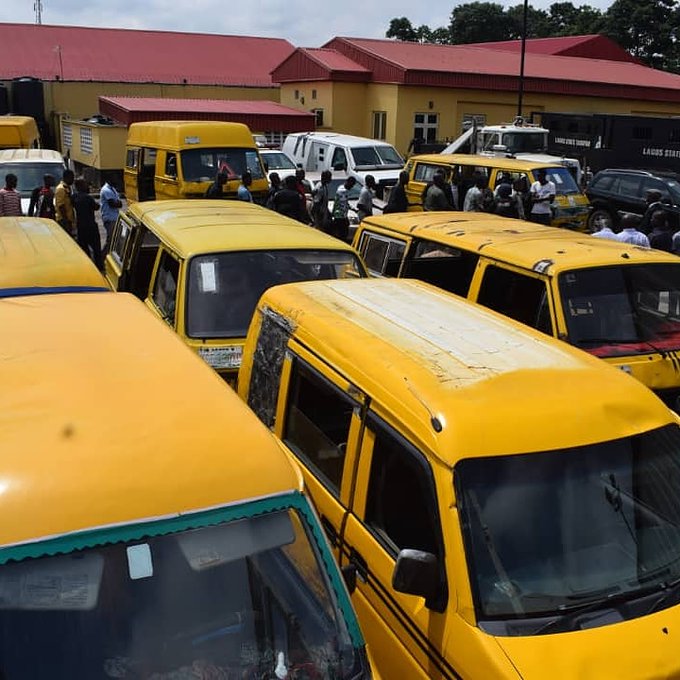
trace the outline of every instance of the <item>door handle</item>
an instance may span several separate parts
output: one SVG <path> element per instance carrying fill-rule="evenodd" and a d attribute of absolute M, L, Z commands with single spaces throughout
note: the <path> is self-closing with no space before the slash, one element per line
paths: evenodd
<path fill-rule="evenodd" d="M 321 524 L 333 548 L 337 548 L 339 544 L 339 537 L 337 531 L 328 518 L 322 515 L 320 519 Z"/>
<path fill-rule="evenodd" d="M 349 562 L 356 568 L 356 572 L 357 576 L 361 581 L 365 583 L 367 581 L 368 571 L 367 563 L 366 562 L 362 555 L 353 548 L 350 551 Z"/>

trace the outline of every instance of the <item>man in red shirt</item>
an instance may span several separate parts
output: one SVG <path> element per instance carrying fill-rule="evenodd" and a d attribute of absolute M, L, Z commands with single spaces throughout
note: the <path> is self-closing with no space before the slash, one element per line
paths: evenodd
<path fill-rule="evenodd" d="M 20 193 L 16 189 L 17 183 L 17 179 L 16 175 L 10 173 L 6 175 L 6 184 L 4 188 L 0 190 L 0 217 L 11 216 L 21 216 L 22 214 Z"/>

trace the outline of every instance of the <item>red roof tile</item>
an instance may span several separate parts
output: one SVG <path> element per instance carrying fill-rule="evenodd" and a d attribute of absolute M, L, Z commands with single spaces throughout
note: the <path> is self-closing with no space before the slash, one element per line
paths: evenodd
<path fill-rule="evenodd" d="M 433 85 L 451 87 L 475 87 L 489 89 L 515 89 L 519 70 L 520 54 L 498 49 L 490 49 L 483 46 L 422 44 L 389 40 L 350 38 L 335 38 L 325 45 L 337 50 L 371 70 L 373 82 L 398 82 L 417 85 Z M 525 91 L 548 92 L 627 98 L 646 98 L 663 101 L 680 101 L 680 76 L 646 67 L 640 64 L 606 60 L 527 53 L 525 65 Z"/>
<path fill-rule="evenodd" d="M 322 48 L 300 48 L 300 52 L 302 52 L 330 71 L 353 71 L 367 73 L 368 70 L 335 50 Z"/>
<path fill-rule="evenodd" d="M 23 76 L 32 76 L 43 80 L 90 81 L 142 83 L 179 83 L 253 87 L 273 87 L 270 71 L 293 52 L 294 48 L 288 41 L 281 39 L 153 31 L 0 23 L 0 81 Z"/>

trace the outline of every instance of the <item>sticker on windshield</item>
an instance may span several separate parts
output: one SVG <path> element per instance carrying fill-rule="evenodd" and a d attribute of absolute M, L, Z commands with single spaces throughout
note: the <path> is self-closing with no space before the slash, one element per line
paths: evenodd
<path fill-rule="evenodd" d="M 216 260 L 204 261 L 199 263 L 199 272 L 200 276 L 199 281 L 199 287 L 201 292 L 206 293 L 217 293 Z"/>
<path fill-rule="evenodd" d="M 203 347 L 199 349 L 199 354 L 213 369 L 220 369 L 239 368 L 241 364 L 243 348 L 240 346 L 229 346 L 225 347 Z"/>

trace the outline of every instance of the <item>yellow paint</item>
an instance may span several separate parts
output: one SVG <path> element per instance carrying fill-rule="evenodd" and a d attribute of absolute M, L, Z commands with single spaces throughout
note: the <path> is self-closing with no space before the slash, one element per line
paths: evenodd
<path fill-rule="evenodd" d="M 0 116 L 0 149 L 7 148 L 38 148 L 40 145 L 40 138 L 39 133 L 35 119 L 29 116 Z"/>
<path fill-rule="evenodd" d="M 0 295 L 3 289 L 18 288 L 38 289 L 43 288 L 82 287 L 109 288 L 105 279 L 75 241 L 53 220 L 29 217 L 0 217 Z"/>
<path fill-rule="evenodd" d="M 354 244 L 372 268 L 368 251 L 370 233 L 393 240 L 405 246 L 402 256 L 371 272 L 378 275 L 416 276 L 406 263 L 414 261 L 416 245 L 422 241 L 458 249 L 478 259 L 468 287 L 451 289 L 477 302 L 488 265 L 496 265 L 543 282 L 546 289 L 549 317 L 546 321 L 553 335 L 568 340 L 567 320 L 559 285 L 560 277 L 567 272 L 604 267 L 625 267 L 643 264 L 667 264 L 680 268 L 680 260 L 675 256 L 658 250 L 637 248 L 628 245 L 527 222 L 481 213 L 441 212 L 408 213 L 366 218 L 357 229 Z M 652 347 L 643 354 L 634 355 L 626 351 L 626 345 L 613 340 L 611 346 L 620 346 L 620 356 L 606 358 L 607 362 L 626 370 L 650 388 L 659 391 L 670 390 L 674 393 L 680 386 L 680 373 L 674 353 L 654 351 Z M 548 263 L 537 272 L 537 263 Z"/>
<path fill-rule="evenodd" d="M 252 134 L 246 125 L 239 123 L 195 121 L 159 121 L 153 122 L 133 123 L 128 130 L 126 150 L 135 155 L 125 160 L 124 173 L 125 189 L 128 200 L 147 200 L 139 191 L 140 178 L 144 181 L 151 181 L 150 175 L 144 180 L 143 175 L 147 161 L 141 159 L 143 155 L 155 154 L 153 185 L 156 199 L 202 198 L 215 179 L 218 168 L 209 168 L 210 175 L 198 181 L 185 180 L 182 154 L 202 149 L 216 150 L 243 149 L 255 153 L 259 173 L 253 172 L 252 184 L 249 188 L 255 202 L 264 203 L 268 189 L 268 182 Z M 235 196 L 241 177 L 230 177 L 224 188 L 225 195 L 231 197 Z M 169 174 L 166 164 L 167 154 L 173 154 L 175 161 L 175 174 Z"/>
<path fill-rule="evenodd" d="M 476 169 L 484 170 L 488 177 L 488 186 L 493 189 L 498 185 L 501 175 L 506 172 L 512 175 L 514 180 L 521 175 L 526 175 L 528 182 L 528 189 L 537 179 L 537 171 L 542 168 L 547 169 L 559 167 L 559 161 L 552 163 L 538 163 L 530 160 L 467 154 L 429 154 L 409 157 L 406 169 L 409 173 L 409 181 L 406 191 L 410 206 L 415 210 L 420 210 L 422 205 L 422 195 L 427 185 L 425 181 L 415 180 L 419 165 L 430 167 L 440 167 L 445 174 L 448 182 L 454 177 L 457 181 L 463 174 L 468 181 Z M 567 227 L 586 232 L 589 201 L 582 192 L 568 196 L 558 193 L 553 202 L 556 212 L 552 222 L 554 227 Z"/>
<path fill-rule="evenodd" d="M 127 137 L 127 127 L 119 125 L 100 125 L 63 117 L 60 122 L 62 145 L 63 152 L 69 156 L 71 160 L 100 170 L 119 170 L 125 165 L 125 145 Z M 71 139 L 70 145 L 66 142 Z"/>
<path fill-rule="evenodd" d="M 353 601 L 380 674 L 388 678 L 550 678 L 679 677 L 680 667 L 673 642 L 680 624 L 680 607 L 674 606 L 654 615 L 561 635 L 494 636 L 478 627 L 454 485 L 454 470 L 462 460 L 568 449 L 634 436 L 678 421 L 674 415 L 642 385 L 568 345 L 421 282 L 382 279 L 370 281 L 311 282 L 273 288 L 264 293 L 247 339 L 239 381 L 239 396 L 248 401 L 255 369 L 253 365 L 263 313 L 276 315 L 291 327 L 289 339 L 283 341 L 286 354 L 281 375 L 274 432 L 285 441 L 296 402 L 293 385 L 295 366 L 306 365 L 355 405 L 347 433 L 333 429 L 332 436 L 346 456 L 338 489 L 321 482 L 319 468 L 308 463 L 316 441 L 310 433 L 307 451 L 290 448 L 302 466 L 305 482 L 318 509 L 337 537 L 336 553 L 342 567 L 360 554 L 371 577 L 358 580 Z M 431 470 L 442 542 L 448 595 L 441 606 L 426 606 L 423 598 L 396 591 L 392 585 L 396 551 L 387 548 L 381 533 L 366 524 L 367 493 L 375 444 L 375 416 L 405 440 Z M 335 449 L 329 439 L 323 439 L 318 460 L 322 467 Z M 410 496 L 403 492 L 404 521 L 408 523 Z M 659 632 L 664 625 L 672 632 L 668 640 Z M 637 652 L 637 639 L 644 640 L 644 653 Z"/>
<path fill-rule="evenodd" d="M 190 337 L 186 329 L 189 264 L 193 257 L 232 252 L 291 250 L 299 249 L 319 251 L 355 253 L 350 246 L 317 230 L 255 204 L 239 201 L 197 199 L 138 202 L 131 205 L 115 226 L 111 241 L 113 245 L 105 260 L 106 277 L 115 290 L 129 290 L 130 281 L 142 265 L 138 263 L 138 255 L 143 249 L 143 235 L 149 232 L 159 240 L 160 246 L 148 250 L 147 263 L 155 262 L 148 287 L 134 292 L 146 301 L 147 306 L 158 318 L 164 318 L 152 295 L 159 262 L 163 253 L 167 253 L 179 263 L 179 278 L 174 319 L 167 321 L 194 352 L 221 350 L 227 348 L 239 354 L 246 337 L 215 338 L 203 337 Z M 234 368 L 219 368 L 220 373 L 230 382 L 234 383 L 240 359 Z M 281 271 L 282 282 L 286 281 L 287 272 Z M 360 275 L 365 273 L 357 259 Z M 125 246 L 119 247 L 121 241 L 125 241 Z"/>

